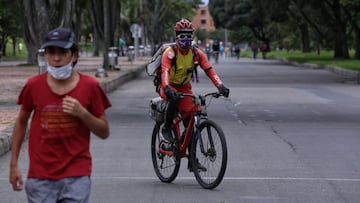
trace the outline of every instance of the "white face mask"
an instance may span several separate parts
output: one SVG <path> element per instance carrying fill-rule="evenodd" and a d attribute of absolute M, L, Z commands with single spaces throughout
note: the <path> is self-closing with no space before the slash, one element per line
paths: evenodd
<path fill-rule="evenodd" d="M 64 80 L 68 79 L 71 75 L 72 71 L 72 59 L 67 65 L 60 67 L 55 67 L 48 65 L 47 66 L 47 70 L 51 75 L 53 77 L 56 79 L 60 80 Z"/>

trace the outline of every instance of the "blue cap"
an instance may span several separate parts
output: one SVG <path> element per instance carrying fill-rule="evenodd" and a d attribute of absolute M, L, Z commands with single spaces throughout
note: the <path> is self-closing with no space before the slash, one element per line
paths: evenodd
<path fill-rule="evenodd" d="M 77 45 L 75 34 L 71 30 L 64 28 L 57 28 L 55 29 L 50 31 L 47 35 L 44 43 L 41 48 L 45 48 L 51 46 L 60 47 L 65 49 L 69 49 L 70 48 L 74 45 Z"/>

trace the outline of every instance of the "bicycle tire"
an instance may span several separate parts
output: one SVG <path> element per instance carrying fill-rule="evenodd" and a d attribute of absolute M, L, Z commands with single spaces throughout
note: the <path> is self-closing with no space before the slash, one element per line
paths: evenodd
<path fill-rule="evenodd" d="M 176 155 L 172 156 L 170 156 L 163 154 L 159 151 L 161 138 L 159 133 L 161 128 L 161 124 L 155 124 L 152 135 L 151 144 L 151 153 L 153 166 L 156 174 L 159 179 L 163 182 L 170 183 L 175 180 L 178 174 L 180 166 L 180 157 Z"/>
<path fill-rule="evenodd" d="M 191 151 L 191 156 L 192 170 L 197 181 L 203 188 L 208 189 L 212 189 L 216 187 L 220 184 L 224 177 L 227 165 L 227 146 L 225 136 L 220 126 L 214 122 L 210 120 L 204 120 L 199 126 L 197 130 L 196 136 L 192 142 Z M 202 170 L 199 164 L 207 169 L 206 171 Z M 201 150 L 201 142 L 204 149 L 205 154 Z"/>

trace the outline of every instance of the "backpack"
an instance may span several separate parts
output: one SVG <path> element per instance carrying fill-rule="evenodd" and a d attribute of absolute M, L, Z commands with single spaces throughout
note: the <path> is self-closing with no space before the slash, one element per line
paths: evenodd
<path fill-rule="evenodd" d="M 158 92 L 160 88 L 161 82 L 161 67 L 162 55 L 165 50 L 170 46 L 173 50 L 175 54 L 175 56 L 172 61 L 172 66 L 175 66 L 175 70 L 177 68 L 176 65 L 177 54 L 176 49 L 176 44 L 174 43 L 166 43 L 161 46 L 160 47 L 153 56 L 149 63 L 147 63 L 146 67 L 146 71 L 149 76 L 154 76 L 153 83 L 156 88 L 156 92 Z M 193 64 L 194 62 L 193 71 L 188 74 L 193 74 L 193 73 L 195 69 L 199 64 L 199 59 L 198 54 L 197 47 L 193 46 L 192 48 L 193 54 Z"/>

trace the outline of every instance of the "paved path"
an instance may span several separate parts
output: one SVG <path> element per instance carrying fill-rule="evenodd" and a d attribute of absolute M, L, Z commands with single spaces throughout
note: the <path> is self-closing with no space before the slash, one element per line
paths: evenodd
<path fill-rule="evenodd" d="M 193 175 L 186 170 L 187 160 L 183 160 L 178 177 L 172 184 L 164 184 L 156 178 L 152 165 L 150 150 L 150 134 L 154 124 L 148 115 L 148 100 L 156 96 L 151 79 L 143 73 L 134 80 L 123 85 L 109 95 L 113 105 L 107 113 L 110 126 L 111 136 L 105 141 L 93 136 L 91 146 L 94 164 L 92 176 L 92 187 L 91 202 L 159 202 L 268 202 L 287 203 L 291 202 L 342 203 L 359 203 L 360 180 L 358 155 L 360 154 L 359 147 L 360 98 L 359 85 L 324 70 L 302 68 L 284 65 L 274 60 L 253 60 L 242 58 L 238 61 L 232 59 L 222 60 L 215 67 L 227 86 L 231 89 L 230 98 L 213 99 L 208 109 L 209 117 L 218 123 L 224 130 L 228 146 L 228 165 L 224 180 L 215 190 L 204 190 L 197 184 Z M 10 156 L 7 154 L 0 158 L 0 185 L 5 186 L 0 189 L 1 202 L 25 202 L 25 192 L 16 193 L 12 191 L 8 182 L 8 165 Z M 200 83 L 194 83 L 194 90 L 199 93 L 213 91 L 214 87 L 205 78 L 204 72 L 200 71 Z M 28 167 L 27 146 L 23 145 L 20 162 L 24 176 Z"/>

